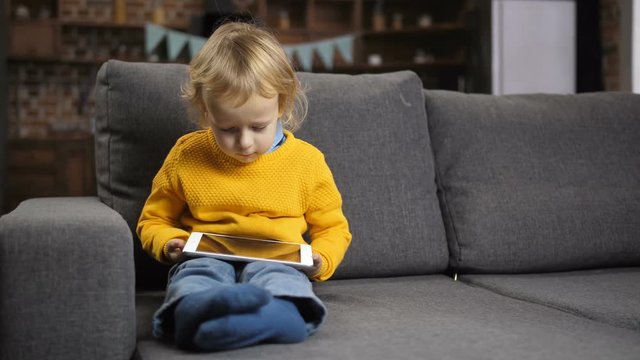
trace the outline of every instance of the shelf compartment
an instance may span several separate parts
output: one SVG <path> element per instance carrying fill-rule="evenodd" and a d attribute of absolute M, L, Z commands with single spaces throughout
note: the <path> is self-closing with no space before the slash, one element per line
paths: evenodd
<path fill-rule="evenodd" d="M 270 2 L 261 13 L 261 16 L 265 17 L 264 20 L 267 27 L 279 32 L 302 31 L 308 31 L 308 10 L 307 1 L 291 0 L 281 0 L 283 1 Z"/>
<path fill-rule="evenodd" d="M 419 1 L 409 0 L 393 0 L 391 1 L 363 0 L 363 30 L 367 31 L 375 29 L 374 18 L 377 15 L 382 15 L 384 19 L 385 30 L 393 29 L 394 15 L 399 14 L 402 18 L 402 28 L 418 26 L 421 15 L 426 15 L 430 16 L 432 23 L 435 23 L 464 20 L 460 17 L 460 10 L 464 8 L 466 0 L 450 0 L 446 1 L 438 0 L 423 0 Z"/>
<path fill-rule="evenodd" d="M 59 40 L 56 22 L 51 20 L 34 20 L 32 21 L 14 21 L 10 22 L 9 39 L 9 55 L 17 57 L 26 57 L 47 58 L 56 56 L 59 49 Z"/>
<path fill-rule="evenodd" d="M 358 18 L 358 5 L 356 1 L 338 1 L 316 0 L 312 2 L 311 18 L 309 21 L 309 27 L 312 32 L 328 32 L 334 34 L 338 34 L 351 33 L 359 31 Z"/>
<path fill-rule="evenodd" d="M 436 60 L 425 63 L 399 62 L 385 63 L 381 65 L 355 64 L 353 65 L 337 66 L 333 72 L 344 73 L 364 73 L 375 72 L 373 73 L 400 71 L 402 70 L 425 71 L 437 71 L 446 70 L 463 71 L 465 67 L 465 61 L 453 60 L 443 59 L 445 60 Z"/>
<path fill-rule="evenodd" d="M 379 31 L 370 30 L 364 31 L 360 34 L 365 38 L 384 37 L 395 37 L 418 36 L 429 36 L 436 35 L 440 36 L 444 33 L 459 33 L 464 32 L 468 29 L 463 23 L 453 22 L 448 22 L 446 23 L 436 23 L 429 26 L 423 27 L 416 26 L 404 27 L 398 30 L 390 29 Z"/>

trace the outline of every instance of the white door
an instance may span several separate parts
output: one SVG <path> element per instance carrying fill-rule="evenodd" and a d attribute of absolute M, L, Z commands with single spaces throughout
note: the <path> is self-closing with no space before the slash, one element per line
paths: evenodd
<path fill-rule="evenodd" d="M 576 8 L 574 0 L 492 0 L 492 94 L 538 93 L 575 93 L 576 59 Z"/>

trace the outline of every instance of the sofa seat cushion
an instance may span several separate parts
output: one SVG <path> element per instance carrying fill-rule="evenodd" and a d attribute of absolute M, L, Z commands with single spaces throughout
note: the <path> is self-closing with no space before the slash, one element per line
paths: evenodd
<path fill-rule="evenodd" d="M 582 270 L 597 268 L 635 266 L 640 264 L 640 153 L 640 95 L 624 93 L 598 93 L 571 95 L 539 94 L 500 96 L 435 91 L 425 91 L 426 108 L 436 167 L 439 193 L 446 226 L 452 265 L 459 273 L 528 273 Z"/>
<path fill-rule="evenodd" d="M 462 281 L 473 285 L 482 287 L 503 295 L 536 303 L 613 325 L 640 331 L 640 268 L 622 268 L 556 273 L 512 275 L 465 275 L 461 276 Z"/>
<path fill-rule="evenodd" d="M 311 359 L 519 359 L 636 359 L 640 351 L 640 332 L 615 327 L 544 306 L 499 295 L 485 289 L 473 287 L 441 275 L 331 281 L 315 285 L 315 290 L 328 307 L 327 321 L 320 331 L 303 343 L 291 345 L 262 345 L 216 354 L 186 354 L 167 344 L 163 344 L 148 338 L 140 339 L 138 343 L 139 358 L 159 360 L 178 359 Z"/>

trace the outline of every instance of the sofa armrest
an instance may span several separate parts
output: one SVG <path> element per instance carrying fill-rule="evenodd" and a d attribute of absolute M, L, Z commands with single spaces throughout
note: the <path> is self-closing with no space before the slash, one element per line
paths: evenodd
<path fill-rule="evenodd" d="M 130 359 L 135 349 L 135 288 L 132 237 L 131 231 L 120 215 L 94 197 L 48 198 L 31 199 L 22 203 L 13 211 L 0 219 L 0 359 Z"/>

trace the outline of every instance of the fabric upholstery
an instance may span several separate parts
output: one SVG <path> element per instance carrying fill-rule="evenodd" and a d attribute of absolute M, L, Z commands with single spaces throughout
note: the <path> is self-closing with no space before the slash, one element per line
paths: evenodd
<path fill-rule="evenodd" d="M 640 146 L 640 95 L 617 93 L 602 93 L 571 95 L 525 95 L 497 96 L 436 91 L 425 91 L 426 108 L 436 165 L 440 198 L 447 230 L 452 266 L 459 272 L 491 273 L 543 272 L 640 265 Z"/>
<path fill-rule="evenodd" d="M 134 270 L 130 231 L 120 215 L 95 198 L 41 198 L 24 201 L 12 212 L 0 218 L 0 283 L 2 287 L 0 299 L 0 358 L 16 360 L 27 359 L 129 359 L 133 353 L 135 346 Z"/>
<path fill-rule="evenodd" d="M 309 104 L 308 119 L 296 136 L 313 143 L 324 152 L 343 197 L 344 209 L 354 235 L 352 246 L 335 277 L 383 276 L 440 272 L 447 267 L 448 256 L 444 228 L 437 201 L 433 160 L 430 154 L 421 82 L 413 72 L 401 72 L 388 74 L 355 76 L 322 74 L 299 74 L 303 85 L 308 90 Z M 133 229 L 149 190 L 152 179 L 170 148 L 179 136 L 195 128 L 187 119 L 185 106 L 179 96 L 179 89 L 186 76 L 186 65 L 150 64 L 109 61 L 101 68 L 96 89 L 97 116 L 96 121 L 96 156 L 100 198 L 121 214 Z M 141 249 L 136 239 L 136 267 L 139 286 L 161 288 L 166 278 L 166 269 L 159 268 Z M 403 140 L 388 142 L 388 138 Z"/>
<path fill-rule="evenodd" d="M 483 287 L 503 295 L 536 303 L 555 308 L 574 314 L 613 325 L 640 331 L 640 268 L 622 268 L 618 269 L 605 269 L 559 273 L 510 275 L 511 274 L 493 275 L 467 275 L 461 276 L 462 281 L 477 286 Z"/>
<path fill-rule="evenodd" d="M 186 76 L 186 67 L 182 65 L 129 63 L 112 60 L 102 66 L 97 76 L 96 93 L 96 122 L 95 126 L 96 158 L 96 172 L 98 187 L 98 195 L 102 201 L 121 214 L 128 224 L 134 236 L 134 251 L 136 266 L 136 284 L 140 287 L 163 287 L 166 280 L 167 267 L 162 266 L 142 251 L 140 244 L 135 233 L 135 227 L 143 205 L 148 195 L 153 177 L 161 165 L 167 153 L 181 135 L 196 129 L 195 124 L 189 121 L 186 115 L 186 108 L 180 97 L 180 87 Z"/>
<path fill-rule="evenodd" d="M 374 75 L 300 74 L 300 79 L 307 92 L 309 103 L 308 118 L 296 135 L 312 143 L 324 153 L 343 198 L 343 210 L 350 224 L 353 240 L 342 265 L 338 270 L 334 278 L 388 276 L 437 273 L 447 268 L 448 256 L 444 228 L 437 198 L 433 160 L 431 155 L 422 95 L 422 84 L 414 72 L 402 72 Z"/>
<path fill-rule="evenodd" d="M 543 306 L 505 297 L 480 288 L 475 288 L 440 275 L 392 278 L 331 281 L 316 285 L 316 292 L 329 308 L 326 324 L 313 336 L 303 343 L 292 345 L 263 345 L 227 352 L 213 354 L 186 354 L 170 345 L 150 340 L 138 341 L 139 359 L 167 360 L 187 358 L 194 359 L 359 359 L 492 359 L 636 359 L 640 351 L 640 332 L 614 327 Z"/>

